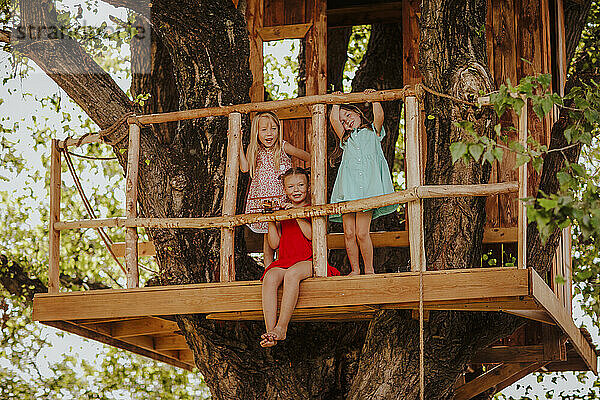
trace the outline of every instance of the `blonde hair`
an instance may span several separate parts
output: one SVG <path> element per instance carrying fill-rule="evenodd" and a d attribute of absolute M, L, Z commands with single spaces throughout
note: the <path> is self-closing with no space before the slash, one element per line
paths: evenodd
<path fill-rule="evenodd" d="M 247 161 L 248 159 L 250 177 L 253 178 L 256 166 L 256 157 L 259 147 L 259 146 L 264 147 L 258 140 L 258 126 L 260 118 L 267 118 L 276 124 L 278 131 L 278 139 L 274 146 L 274 156 L 275 170 L 279 171 L 280 167 L 281 153 L 282 155 L 283 132 L 282 125 L 278 117 L 273 112 L 264 112 L 256 114 L 252 121 L 250 135 L 250 142 L 247 149 Z"/>

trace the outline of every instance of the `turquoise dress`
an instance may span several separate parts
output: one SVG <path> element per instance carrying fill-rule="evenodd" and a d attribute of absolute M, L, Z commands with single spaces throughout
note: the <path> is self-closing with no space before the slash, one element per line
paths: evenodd
<path fill-rule="evenodd" d="M 331 197 L 331 203 L 336 203 L 360 199 L 392 193 L 394 189 L 388 165 L 381 147 L 381 142 L 386 132 L 382 125 L 380 136 L 376 134 L 373 128 L 354 129 L 345 143 L 339 145 L 343 150 L 342 160 L 336 178 Z M 398 205 L 390 205 L 371 210 L 373 219 L 383 215 L 389 214 L 397 210 Z M 334 222 L 343 222 L 340 214 L 330 215 L 329 219 Z"/>

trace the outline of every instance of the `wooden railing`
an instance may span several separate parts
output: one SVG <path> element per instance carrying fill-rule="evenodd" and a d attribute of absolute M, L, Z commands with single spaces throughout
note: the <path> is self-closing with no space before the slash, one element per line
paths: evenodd
<path fill-rule="evenodd" d="M 424 243 L 422 199 L 429 198 L 468 196 L 484 196 L 518 192 L 520 199 L 527 196 L 527 163 L 519 167 L 519 181 L 490 184 L 468 185 L 423 185 L 420 136 L 421 116 L 420 106 L 412 88 L 405 88 L 369 93 L 334 94 L 309 96 L 294 99 L 236 105 L 157 114 L 143 115 L 128 119 L 129 129 L 128 163 L 126 181 L 126 218 L 119 218 L 60 221 L 61 165 L 60 149 L 100 141 L 100 136 L 90 135 L 81 140 L 52 141 L 51 159 L 49 293 L 57 293 L 59 289 L 59 261 L 60 231 L 68 229 L 111 227 L 126 227 L 125 255 L 128 287 L 138 287 L 138 227 L 157 228 L 221 228 L 221 238 L 220 281 L 226 282 L 235 280 L 234 250 L 234 227 L 254 222 L 277 221 L 302 217 L 311 218 L 313 229 L 312 241 L 314 275 L 320 277 L 327 275 L 327 244 L 326 215 L 354 212 L 386 205 L 408 203 L 408 232 L 412 271 L 424 271 L 426 267 Z M 137 218 L 137 189 L 140 142 L 140 129 L 137 124 L 162 123 L 187 119 L 228 115 L 229 127 L 222 216 L 199 218 Z M 370 198 L 334 204 L 326 204 L 326 104 L 399 100 L 403 99 L 405 103 L 406 133 L 406 190 Z M 311 193 L 312 206 L 302 208 L 278 211 L 271 214 L 235 214 L 239 168 L 238 156 L 241 144 L 241 113 L 273 111 L 307 105 L 312 108 Z M 526 268 L 526 222 L 524 205 L 519 202 L 518 225 L 518 268 Z M 522 145 L 526 147 L 527 107 L 524 107 L 518 124 L 519 138 Z"/>

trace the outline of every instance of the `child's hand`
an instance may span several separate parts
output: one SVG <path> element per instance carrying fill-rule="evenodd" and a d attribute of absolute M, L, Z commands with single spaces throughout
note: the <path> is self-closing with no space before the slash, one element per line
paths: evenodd
<path fill-rule="evenodd" d="M 368 94 L 376 92 L 376 90 L 372 88 L 368 88 L 363 91 L 364 94 Z M 364 102 L 367 104 L 368 104 L 372 103 L 369 101 Z"/>
<path fill-rule="evenodd" d="M 283 203 L 281 207 L 286 210 L 293 208 L 293 204 L 291 203 L 286 202 L 284 203 Z"/>
<path fill-rule="evenodd" d="M 345 94 L 341 91 L 334 91 L 336 92 L 332 92 L 332 94 L 336 95 L 340 95 Z"/>

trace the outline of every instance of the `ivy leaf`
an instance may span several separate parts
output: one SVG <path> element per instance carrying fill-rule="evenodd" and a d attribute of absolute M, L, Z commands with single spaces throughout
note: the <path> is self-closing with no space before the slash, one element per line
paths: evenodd
<path fill-rule="evenodd" d="M 450 145 L 450 150 L 452 157 L 452 162 L 454 163 L 462 157 L 467 154 L 467 146 L 465 143 L 461 142 L 455 142 Z"/>
<path fill-rule="evenodd" d="M 479 144 L 473 144 L 468 147 L 469 152 L 475 161 L 479 161 L 480 158 L 484 150 L 483 146 Z"/>
<path fill-rule="evenodd" d="M 516 158 L 516 167 L 520 167 L 521 166 L 528 162 L 530 159 L 530 157 L 528 155 L 522 154 L 517 153 Z"/>

